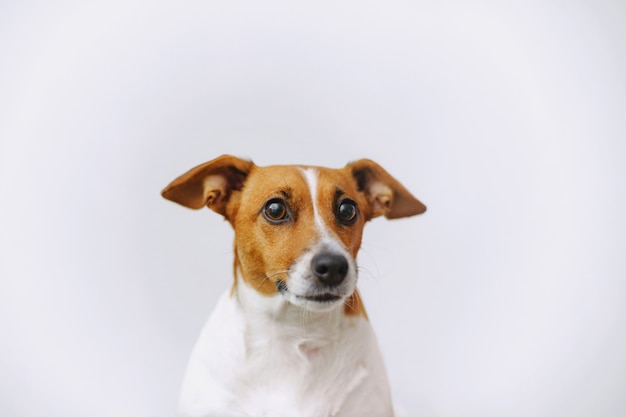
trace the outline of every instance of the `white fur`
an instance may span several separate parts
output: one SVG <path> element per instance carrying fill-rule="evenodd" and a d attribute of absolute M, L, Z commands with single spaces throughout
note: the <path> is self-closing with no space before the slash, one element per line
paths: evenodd
<path fill-rule="evenodd" d="M 263 297 L 239 278 L 237 297 L 224 293 L 204 328 L 191 356 L 183 386 L 179 408 L 181 416 L 200 417 L 387 417 L 393 416 L 385 371 L 374 335 L 367 320 L 360 316 L 346 317 L 341 307 L 329 312 L 308 312 L 277 296 Z"/>
<path fill-rule="evenodd" d="M 235 294 L 224 293 L 201 333 L 191 357 L 183 385 L 179 408 L 182 417 L 389 417 L 393 416 L 386 374 L 374 334 L 368 321 L 362 315 L 346 316 L 342 302 L 355 290 L 357 277 L 355 262 L 331 230 L 324 225 L 316 205 L 317 176 L 314 170 L 304 170 L 315 211 L 318 239 L 294 262 L 289 272 L 287 293 L 270 296 L 261 295 L 238 276 Z M 350 273 L 336 291 L 342 298 L 334 303 L 318 303 L 301 299 L 300 295 L 309 295 L 315 291 L 315 278 L 310 270 L 312 256 L 322 250 L 340 252 L 349 260 Z"/>

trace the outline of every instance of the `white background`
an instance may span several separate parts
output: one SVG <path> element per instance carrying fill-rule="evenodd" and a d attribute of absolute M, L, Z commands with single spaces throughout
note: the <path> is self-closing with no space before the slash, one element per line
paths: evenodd
<path fill-rule="evenodd" d="M 377 160 L 430 208 L 424 216 L 393 221 L 377 219 L 367 227 L 359 261 L 365 270 L 359 285 L 384 352 L 396 400 L 414 417 L 517 416 L 622 416 L 626 415 L 626 4 L 618 1 L 414 1 L 283 2 L 277 1 L 100 1 L 4 1 L 0 11 L 0 416 L 172 417 L 187 356 L 218 295 L 231 282 L 232 232 L 228 224 L 212 212 L 187 210 L 160 198 L 160 190 L 172 179 L 197 164 L 226 153 L 252 158 L 257 164 L 301 163 L 339 167 L 362 156 Z"/>

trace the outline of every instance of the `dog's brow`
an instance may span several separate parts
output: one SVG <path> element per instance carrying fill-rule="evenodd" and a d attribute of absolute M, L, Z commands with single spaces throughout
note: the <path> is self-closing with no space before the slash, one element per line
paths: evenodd
<path fill-rule="evenodd" d="M 346 194 L 341 188 L 337 187 L 336 186 L 335 195 L 335 201 L 339 200 L 340 197 Z"/>
<path fill-rule="evenodd" d="M 293 192 L 291 188 L 287 187 L 283 187 L 279 188 L 276 188 L 269 191 L 266 195 L 268 195 L 272 198 L 278 197 L 282 197 L 287 200 L 291 199 L 293 194 Z"/>

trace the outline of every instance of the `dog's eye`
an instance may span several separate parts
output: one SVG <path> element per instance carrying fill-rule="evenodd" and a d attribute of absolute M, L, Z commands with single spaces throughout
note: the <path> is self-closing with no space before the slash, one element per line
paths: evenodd
<path fill-rule="evenodd" d="M 340 221 L 344 224 L 349 225 L 353 224 L 356 220 L 358 216 L 358 210 L 355 202 L 351 200 L 343 200 L 340 204 L 338 208 L 337 216 Z"/>
<path fill-rule="evenodd" d="M 286 204 L 285 202 L 279 199 L 272 199 L 266 203 L 263 212 L 264 217 L 269 221 L 273 223 L 279 223 L 283 221 L 288 219 L 289 215 Z"/>

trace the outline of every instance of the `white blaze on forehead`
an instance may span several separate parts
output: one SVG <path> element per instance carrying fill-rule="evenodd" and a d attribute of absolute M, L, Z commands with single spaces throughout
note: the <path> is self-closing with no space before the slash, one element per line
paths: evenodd
<path fill-rule="evenodd" d="M 319 210 L 317 199 L 318 173 L 316 169 L 310 168 L 300 168 L 301 171 L 307 183 L 312 201 L 314 216 L 315 223 L 319 232 L 323 235 L 328 235 L 327 231 L 321 216 Z"/>

